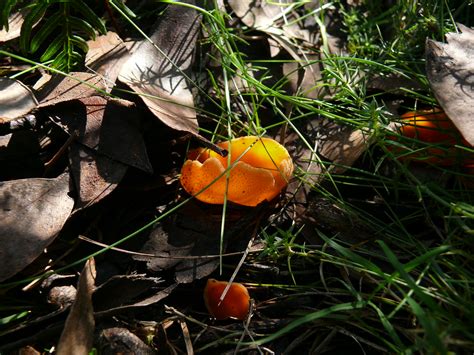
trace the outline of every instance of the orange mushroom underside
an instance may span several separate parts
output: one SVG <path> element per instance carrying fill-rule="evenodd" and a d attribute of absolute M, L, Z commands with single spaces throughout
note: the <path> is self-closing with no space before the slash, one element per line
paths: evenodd
<path fill-rule="evenodd" d="M 223 204 L 227 193 L 227 200 L 244 206 L 255 206 L 265 200 L 269 201 L 276 197 L 287 184 L 293 172 L 293 165 L 292 160 L 285 148 L 273 139 L 248 136 L 220 143 L 217 145 L 229 152 L 230 157 L 223 157 L 208 149 L 200 149 L 189 152 L 189 159 L 184 164 L 181 171 L 181 184 L 186 191 L 201 201 L 212 204 Z"/>

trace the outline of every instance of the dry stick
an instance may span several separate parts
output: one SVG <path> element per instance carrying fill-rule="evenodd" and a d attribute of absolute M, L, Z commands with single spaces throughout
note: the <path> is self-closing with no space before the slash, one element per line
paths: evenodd
<path fill-rule="evenodd" d="M 192 138 L 196 139 L 200 144 L 209 149 L 213 151 L 223 157 L 227 157 L 228 153 L 228 151 L 224 149 L 213 143 L 204 137 L 198 134 L 190 133 L 188 133 L 181 137 L 176 140 L 176 141 L 181 142 L 185 142 Z"/>
<path fill-rule="evenodd" d="M 115 251 L 133 255 L 154 258 L 176 259 L 179 260 L 187 260 L 210 259 L 215 259 L 220 257 L 221 255 L 218 254 L 214 255 L 192 256 L 172 256 L 165 254 L 156 254 L 137 252 L 115 247 L 110 247 L 110 245 L 96 241 L 82 235 L 78 235 L 78 239 L 82 240 L 101 247 L 108 248 Z M 234 252 L 222 254 L 223 257 L 231 256 L 240 255 L 245 252 Z"/>
<path fill-rule="evenodd" d="M 66 141 L 61 147 L 54 155 L 51 159 L 44 164 L 45 168 L 43 175 L 44 177 L 47 173 L 52 167 L 59 159 L 65 152 L 67 149 L 73 142 L 77 137 L 77 133 L 73 132 Z"/>
<path fill-rule="evenodd" d="M 230 279 L 229 280 L 219 300 L 218 306 L 221 304 L 231 286 L 231 285 L 247 256 L 257 233 L 257 230 L 260 224 L 260 221 L 262 217 L 263 213 L 261 211 L 255 223 L 255 227 L 252 233 L 252 237 L 248 243 L 246 248 Z"/>
<path fill-rule="evenodd" d="M 219 147 L 219 146 L 213 143 L 200 135 L 196 134 L 192 134 L 192 137 L 199 141 L 199 142 L 207 148 L 215 152 L 223 157 L 227 157 L 228 153 L 228 151 Z"/>
<path fill-rule="evenodd" d="M 255 340 L 251 333 L 249 329 L 250 322 L 254 311 L 255 305 L 255 304 L 254 300 L 251 300 L 249 314 L 247 318 L 243 323 L 244 331 L 241 336 L 235 350 L 234 351 L 234 355 L 238 353 L 240 349 L 241 344 L 243 341 L 246 332 L 250 338 L 254 343 L 256 341 Z M 259 345 L 257 345 L 257 349 L 259 353 L 263 355 L 264 354 Z"/>
<path fill-rule="evenodd" d="M 187 324 L 184 319 L 178 319 L 178 323 L 180 324 L 183 335 L 184 340 L 186 347 L 187 355 L 194 355 L 193 345 L 192 343 L 190 333 Z"/>
<path fill-rule="evenodd" d="M 207 329 L 209 329 L 226 333 L 233 333 L 234 331 L 224 327 L 215 326 L 211 326 L 183 313 L 179 311 L 175 308 L 170 306 L 165 305 L 164 306 L 165 312 L 173 315 L 178 318 L 182 318 L 186 320 L 191 323 L 195 324 L 206 330 Z"/>

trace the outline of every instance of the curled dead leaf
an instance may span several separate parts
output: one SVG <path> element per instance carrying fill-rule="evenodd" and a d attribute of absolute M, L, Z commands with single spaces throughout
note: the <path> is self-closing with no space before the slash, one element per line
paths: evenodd
<path fill-rule="evenodd" d="M 155 31 L 150 37 L 152 44 L 148 40 L 144 40 L 121 69 L 119 79 L 128 85 L 139 94 L 144 102 L 153 114 L 164 123 L 173 129 L 195 133 L 199 132 L 193 97 L 189 85 L 189 77 L 195 45 L 200 28 L 200 16 L 197 11 L 191 8 L 178 5 L 169 5 L 164 15 L 160 19 Z"/>
<path fill-rule="evenodd" d="M 474 63 L 471 58 L 474 52 L 474 30 L 462 25 L 458 25 L 462 33 L 449 33 L 446 35 L 447 43 L 441 43 L 428 39 L 426 43 L 426 56 L 427 76 L 436 98 L 443 109 L 469 144 L 474 147 L 474 117 L 472 114 L 472 107 L 474 107 L 474 88 L 472 84 L 472 78 L 474 74 Z"/>
<path fill-rule="evenodd" d="M 92 296 L 95 286 L 96 271 L 94 258 L 90 258 L 86 263 L 81 273 L 78 284 L 76 298 L 72 306 L 59 341 L 56 353 L 60 355 L 75 354 L 88 354 L 93 344 L 93 336 L 95 325 L 92 302 Z"/>

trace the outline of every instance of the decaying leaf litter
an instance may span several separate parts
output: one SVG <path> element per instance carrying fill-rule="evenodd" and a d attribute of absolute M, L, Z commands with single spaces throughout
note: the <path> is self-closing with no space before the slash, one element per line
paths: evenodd
<path fill-rule="evenodd" d="M 142 340 L 147 332 L 155 337 L 154 348 L 172 347 L 166 337 L 183 343 L 175 346 L 189 349 L 184 324 L 194 325 L 197 333 L 209 322 L 201 301 L 189 305 L 189 296 L 198 300 L 206 278 L 224 266 L 224 277 L 229 278 L 238 265 L 242 268 L 238 274 L 255 284 L 288 278 L 278 265 L 266 265 L 253 256 L 265 251 L 264 235 L 289 225 L 302 233 L 307 244 L 322 244 L 325 240 L 322 231 L 342 235 L 351 244 L 367 243 L 375 237 L 372 230 L 336 203 L 314 193 L 314 188 L 336 189 L 334 178 L 365 162 L 363 156 L 374 140 L 375 130 L 342 124 L 332 117 L 313 116 L 308 119 L 292 121 L 264 132 L 286 145 L 298 169 L 284 196 L 254 209 L 228 205 L 223 226 L 222 207 L 206 205 L 189 199 L 176 182 L 189 145 L 211 144 L 207 133 L 219 118 L 218 112 L 203 113 L 202 103 L 216 104 L 219 94 L 206 75 L 219 77 L 219 85 L 227 85 L 213 59 L 199 63 L 197 52 L 204 49 L 201 39 L 211 36 L 210 29 L 202 26 L 202 14 L 189 7 L 170 5 L 146 39 L 126 42 L 113 32 L 89 42 L 90 51 L 83 71 L 51 77 L 41 70 L 34 90 L 19 81 L 2 78 L 2 99 L 15 88 L 16 105 L 2 105 L 0 118 L 6 134 L 2 136 L 0 163 L 15 156 L 18 145 L 9 144 L 25 131 L 34 132 L 24 139 L 38 146 L 36 161 L 42 166 L 22 179 L 17 179 L 15 169 L 2 172 L 0 222 L 2 280 L 15 296 L 55 294 L 64 285 L 74 285 L 73 278 L 56 278 L 60 275 L 74 276 L 82 262 L 71 266 L 71 262 L 84 260 L 105 246 L 115 248 L 97 256 L 97 275 L 86 291 L 79 288 L 75 303 L 85 302 L 89 317 L 71 315 L 56 322 L 51 332 L 34 330 L 49 325 L 50 320 L 34 309 L 14 332 L 5 330 L 2 350 L 7 351 L 33 344 L 55 344 L 64 352 L 64 345 L 90 348 L 91 335 L 68 332 L 68 322 L 91 329 L 90 306 L 95 310 L 95 334 L 100 334 L 102 347 L 114 351 L 113 345 L 133 338 L 125 329 L 134 318 Z M 288 79 L 283 89 L 289 94 L 309 99 L 337 100 L 338 94 L 325 78 L 325 56 L 347 56 L 344 37 L 318 30 L 332 28 L 333 12 L 322 21 L 297 20 L 301 13 L 296 5 L 229 1 L 228 11 L 245 27 L 256 31 L 272 57 L 288 56 L 292 62 L 272 66 L 271 70 Z M 471 69 L 464 59 L 472 46 L 471 29 L 460 26 L 461 34 L 448 36 L 448 44 L 428 42 L 428 78 L 439 102 L 469 142 L 472 123 L 469 113 L 470 85 L 457 85 L 456 80 L 468 82 Z M 288 295 L 256 287 L 257 308 L 246 332 L 236 330 L 237 324 L 230 322 L 201 333 L 201 345 L 215 341 L 215 335 L 231 332 L 250 340 L 251 333 L 270 334 L 293 324 L 291 311 L 329 307 L 333 301 L 313 292 L 296 300 Z M 257 109 L 241 98 L 248 86 L 236 70 L 231 87 L 237 100 L 233 107 L 240 116 L 259 114 Z M 274 342 L 274 351 L 305 345 L 311 337 L 309 333 L 294 340 Z M 388 97 L 386 116 L 396 118 L 401 99 Z M 298 116 L 297 107 L 288 101 L 285 114 Z M 370 209 L 379 209 L 376 196 L 363 202 Z M 304 11 L 319 13 L 327 8 L 307 4 Z M 415 179 L 424 179 L 425 168 L 414 168 Z M 356 83 L 366 75 L 361 72 L 345 79 Z M 387 350 L 361 336 L 372 350 Z M 35 118 L 17 127 L 12 122 L 22 121 L 27 115 Z M 246 250 L 250 255 L 241 266 L 238 261 Z M 121 317 L 110 327 L 110 315 Z M 136 346 L 151 351 L 147 346 L 134 339 Z M 428 246 L 436 242 L 434 237 L 423 240 Z M 31 281 L 28 285 L 14 286 L 20 280 Z M 457 106 L 445 94 L 456 95 Z M 91 261 L 81 274 L 91 273 Z M 280 299 L 284 306 L 272 304 L 272 299 Z M 197 66 L 209 65 L 210 73 Z M 342 279 L 358 276 L 347 272 Z M 239 121 L 233 131 L 244 128 Z M 367 198 L 355 193 L 352 198 Z"/>

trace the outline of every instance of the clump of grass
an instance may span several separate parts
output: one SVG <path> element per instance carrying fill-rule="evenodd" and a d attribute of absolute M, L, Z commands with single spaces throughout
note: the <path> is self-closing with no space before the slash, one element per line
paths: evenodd
<path fill-rule="evenodd" d="M 396 74 L 420 83 L 423 92 L 401 87 L 397 90 L 406 110 L 422 105 L 434 104 L 424 72 L 424 42 L 426 37 L 442 40 L 447 32 L 455 30 L 455 21 L 468 23 L 471 7 L 465 4 L 450 4 L 440 1 L 421 4 L 404 1 L 385 6 L 380 2 L 367 2 L 358 7 L 346 7 L 339 1 L 333 3 L 342 17 L 342 27 L 347 36 L 349 57 L 327 56 L 323 63 L 325 83 L 337 92 L 330 101 L 307 100 L 303 97 L 288 96 L 278 85 L 268 86 L 241 71 L 233 70 L 227 73 L 228 78 L 236 74 L 248 84 L 250 92 L 235 99 L 259 104 L 250 106 L 251 118 L 258 116 L 258 110 L 268 107 L 280 121 L 269 123 L 267 130 L 286 125 L 292 130 L 298 130 L 293 122 L 303 121 L 313 114 L 373 132 L 375 143 L 360 162 L 341 175 L 332 175 L 330 183 L 315 188 L 313 194 L 326 197 L 346 214 L 349 221 L 354 217 L 372 236 L 353 245 L 338 230 L 324 230 L 324 220 L 317 226 L 307 226 L 320 237 L 318 245 L 309 245 L 301 230 L 293 225 L 285 230 L 280 227 L 273 231 L 271 225 L 262 227 L 261 237 L 265 239 L 266 247 L 256 262 L 279 267 L 286 276 L 288 290 L 298 289 L 301 293 L 328 296 L 293 313 L 292 321 L 278 330 L 254 341 L 254 345 L 268 344 L 282 337 L 293 337 L 297 328 L 299 334 L 325 334 L 311 343 L 311 349 L 331 349 L 331 339 L 350 338 L 364 351 L 413 352 L 446 352 L 467 349 L 473 345 L 472 329 L 472 259 L 466 252 L 470 246 L 468 234 L 472 233 L 472 192 L 463 182 L 455 168 L 422 167 L 399 163 L 385 146 L 393 133 L 384 129 L 396 116 L 385 106 L 387 98 L 383 94 L 371 91 L 367 78 L 376 75 Z M 275 61 L 258 60 L 258 65 L 265 70 Z M 239 58 L 239 69 L 246 62 L 239 50 L 231 56 Z M 281 284 L 265 284 L 267 288 L 283 289 Z M 301 344 L 309 342 L 311 337 L 299 338 Z M 283 108 L 288 104 L 292 105 L 291 112 Z M 232 34 L 233 29 L 222 29 Z M 251 122 L 258 126 L 261 120 Z"/>

